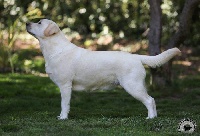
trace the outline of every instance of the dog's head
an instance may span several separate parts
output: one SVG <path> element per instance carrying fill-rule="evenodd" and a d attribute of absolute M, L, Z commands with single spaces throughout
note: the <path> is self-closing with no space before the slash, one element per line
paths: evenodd
<path fill-rule="evenodd" d="M 32 22 L 26 23 L 26 28 L 28 33 L 29 33 L 38 39 L 52 36 L 58 33 L 60 30 L 57 24 L 54 22 L 50 20 L 46 19 L 44 19 L 40 20 L 38 23 L 34 23 Z"/>

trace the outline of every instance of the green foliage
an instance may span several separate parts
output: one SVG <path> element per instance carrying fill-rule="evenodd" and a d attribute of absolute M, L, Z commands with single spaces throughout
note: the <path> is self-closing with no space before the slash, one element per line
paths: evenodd
<path fill-rule="evenodd" d="M 13 54 L 14 47 L 14 43 L 17 38 L 18 34 L 24 30 L 25 25 L 22 25 L 29 19 L 27 18 L 33 19 L 31 18 L 36 18 L 41 17 L 41 13 L 39 9 L 35 8 L 30 10 L 32 11 L 26 12 L 24 10 L 26 6 L 27 3 L 23 3 L 26 5 L 18 5 L 20 3 L 18 3 L 14 0 L 10 1 L 4 0 L 0 2 L 1 19 L 0 26 L 1 29 L 0 34 L 0 43 L 5 43 L 4 47 L 6 52 L 7 52 L 7 61 L 9 62 L 12 73 L 14 73 L 15 68 L 13 62 L 14 64 L 13 59 L 16 60 L 16 56 L 12 56 L 16 54 Z M 28 10 L 27 8 L 26 11 Z"/>
<path fill-rule="evenodd" d="M 125 39 L 130 39 L 133 41 L 147 39 L 146 35 L 149 27 L 149 7 L 148 0 L 98 0 L 81 0 L 61 0 L 52 2 L 52 0 L 4 0 L 0 0 L 0 14 L 1 18 L 0 25 L 0 55 L 0 69 L 11 69 L 13 73 L 17 69 L 23 69 L 24 62 L 17 62 L 19 55 L 15 52 L 14 47 L 15 40 L 18 38 L 18 34 L 25 32 L 25 23 L 29 21 L 37 21 L 42 18 L 49 18 L 58 23 L 61 29 L 66 28 L 62 31 L 68 34 L 77 33 L 81 34 L 83 44 L 85 40 L 86 48 L 96 43 L 91 41 L 94 41 L 98 38 L 105 35 L 111 35 L 114 40 Z M 163 30 L 162 43 L 166 44 L 171 36 L 176 32 L 179 25 L 178 19 L 183 8 L 185 0 L 178 0 L 174 1 L 170 0 L 163 0 L 161 7 L 163 12 L 162 17 Z M 191 33 L 189 37 L 185 42 L 186 45 L 198 46 L 200 42 L 199 25 L 200 16 L 197 15 L 200 13 L 199 6 L 195 11 L 192 20 Z M 32 61 L 26 66 L 25 71 L 28 71 L 32 69 L 39 70 L 38 65 L 43 65 L 41 61 L 30 60 Z M 109 50 L 111 46 L 106 46 L 98 45 L 99 49 Z"/>
<path fill-rule="evenodd" d="M 125 37 L 130 37 L 136 39 L 141 39 L 142 35 L 149 25 L 149 6 L 147 0 L 108 0 L 106 1 L 102 0 L 98 1 L 94 0 L 92 1 L 86 0 L 82 1 L 78 0 L 70 1 L 72 0 L 62 0 L 53 2 L 50 0 L 42 0 L 44 1 L 37 0 L 33 1 L 29 0 L 24 1 L 20 0 L 16 2 L 15 0 L 9 1 L 4 0 L 0 2 L 1 22 L 2 28 L 10 27 L 9 22 L 13 22 L 13 21 L 18 19 L 19 21 L 18 25 L 23 27 L 21 31 L 25 29 L 23 23 L 29 20 L 33 20 L 37 18 L 47 17 L 59 23 L 60 27 L 64 28 L 68 27 L 68 31 L 75 31 L 81 34 L 86 35 L 98 34 L 103 31 L 104 27 L 107 26 L 110 32 L 112 32 L 115 37 L 119 37 L 120 32 L 124 34 Z M 179 24 L 178 19 L 183 7 L 185 1 L 183 0 L 174 1 L 168 0 L 164 0 L 161 5 L 163 13 L 163 32 L 164 36 L 163 40 L 165 41 L 176 31 Z M 194 14 L 193 22 L 194 20 L 193 26 L 198 26 L 199 16 L 195 16 L 199 14 L 199 7 Z M 197 29 L 192 28 L 192 32 L 197 33 L 199 27 L 194 27 Z M 196 36 L 195 35 L 195 39 L 198 40 Z"/>
<path fill-rule="evenodd" d="M 4 43 L 0 43 L 0 55 L 1 53 L 0 58 L 0 67 L 1 69 L 2 67 L 2 71 L 7 71 L 4 69 L 3 68 L 9 67 L 7 66 L 9 65 L 7 59 L 8 61 L 8 55 L 6 51 L 6 47 L 2 44 Z"/>
<path fill-rule="evenodd" d="M 40 51 L 39 50 L 31 49 L 25 49 L 17 51 L 13 53 L 12 52 L 11 60 L 13 64 L 14 70 L 17 72 L 24 72 L 28 73 L 37 72 L 45 73 L 45 65 L 44 58 L 42 56 Z M 0 60 L 0 66 L 1 72 L 7 72 L 11 70 L 5 68 L 9 68 L 8 57 L 7 52 L 6 52 L 3 47 L 2 50 L 0 50 L 1 55 Z M 4 47 L 6 46 L 2 46 Z"/>
<path fill-rule="evenodd" d="M 36 71 L 44 73 L 45 72 L 44 69 L 45 61 L 44 63 L 44 59 L 45 58 L 41 57 L 41 52 L 38 51 L 40 50 L 27 49 L 23 49 L 25 50 L 21 50 L 16 53 L 15 58 L 14 64 L 16 69 L 18 69 L 20 71 L 25 71 L 27 73 L 31 73 L 32 71 Z"/>
<path fill-rule="evenodd" d="M 200 100 L 199 85 L 191 86 L 189 83 L 193 84 L 194 80 L 188 79 L 177 79 L 175 83 L 184 84 L 186 85 L 181 88 L 190 88 L 190 90 L 186 92 L 183 90 L 179 92 L 176 92 L 176 88 L 169 88 L 164 91 L 154 92 L 150 92 L 152 97 L 155 97 L 159 117 L 151 120 L 146 120 L 147 112 L 145 106 L 126 93 L 124 90 L 120 89 L 109 91 L 85 92 L 72 92 L 71 108 L 68 120 L 62 121 L 57 120 L 56 117 L 60 111 L 60 100 L 61 100 L 58 88 L 52 83 L 48 77 L 42 77 L 30 75 L 18 74 L 0 74 L 0 135 L 69 135 L 81 135 L 79 136 L 88 135 L 98 135 L 102 136 L 107 135 L 133 135 L 144 136 L 148 135 L 152 136 L 159 135 L 157 136 L 170 135 L 183 135 L 183 133 L 177 131 L 179 121 L 184 118 L 189 118 L 194 120 L 199 127 L 200 123 L 199 107 Z M 200 133 L 198 128 L 192 135 L 196 136 Z M 199 78 L 195 78 L 195 82 L 200 82 Z"/>

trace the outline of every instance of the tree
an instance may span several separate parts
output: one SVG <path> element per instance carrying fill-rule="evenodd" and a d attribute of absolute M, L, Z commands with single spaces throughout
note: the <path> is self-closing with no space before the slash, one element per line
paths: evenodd
<path fill-rule="evenodd" d="M 161 9 L 160 4 L 161 6 L 161 1 L 159 0 L 149 0 L 150 10 L 150 30 L 148 35 L 149 41 L 149 54 L 152 56 L 157 55 L 161 53 L 161 35 L 162 31 L 161 18 Z M 151 69 L 152 77 L 152 82 L 158 85 L 160 84 L 164 84 L 165 81 L 162 76 L 162 69 L 161 71 L 158 67 L 157 69 Z"/>
<path fill-rule="evenodd" d="M 7 1 L 3 0 L 5 1 L 0 1 L 0 13 L 1 17 L 0 28 L 1 29 L 0 34 L 0 40 L 1 54 L 5 54 L 4 55 L 2 58 L 0 55 L 0 63 L 3 63 L 3 70 L 0 71 L 6 71 L 7 67 L 6 66 L 9 62 L 10 67 L 9 68 L 12 73 L 14 73 L 15 67 L 14 61 L 16 56 L 17 56 L 15 52 L 14 51 L 14 43 L 16 39 L 17 39 L 20 32 L 22 32 L 24 25 L 26 21 L 31 18 L 31 19 L 41 17 L 41 11 L 37 8 L 33 9 L 30 11 L 28 11 L 28 6 L 31 1 L 21 1 L 21 4 L 20 2 L 12 1 Z"/>
<path fill-rule="evenodd" d="M 148 38 L 149 38 L 149 54 L 152 55 L 156 55 L 160 53 L 161 43 L 161 34 L 162 30 L 161 19 L 161 13 L 162 13 L 160 5 L 161 5 L 161 0 L 149 0 L 150 10 L 150 30 Z M 179 45 L 184 42 L 190 31 L 191 22 L 193 13 L 194 13 L 194 9 L 197 8 L 200 3 L 200 0 L 186 0 L 182 11 L 180 15 L 179 23 L 179 27 L 177 32 L 171 37 L 168 44 L 166 48 L 168 49 L 170 48 L 177 47 L 181 46 Z M 151 69 L 152 78 L 152 82 L 153 82 L 155 86 L 161 86 L 171 83 L 171 69 L 172 61 L 169 62 L 169 63 L 162 67 L 161 68 Z"/>

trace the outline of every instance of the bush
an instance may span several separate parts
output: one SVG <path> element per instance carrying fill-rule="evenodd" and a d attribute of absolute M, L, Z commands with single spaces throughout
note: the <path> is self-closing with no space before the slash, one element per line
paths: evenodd
<path fill-rule="evenodd" d="M 35 49 L 24 49 L 12 53 L 12 58 L 11 58 L 13 63 L 15 72 L 22 72 L 29 73 L 33 71 L 43 73 L 45 72 L 44 64 L 45 65 L 44 59 L 41 55 L 40 51 Z M 6 51 L 5 46 L 2 46 L 1 50 L 0 51 L 1 56 L 0 57 L 0 72 L 10 72 L 11 70 L 8 60 L 8 56 Z"/>

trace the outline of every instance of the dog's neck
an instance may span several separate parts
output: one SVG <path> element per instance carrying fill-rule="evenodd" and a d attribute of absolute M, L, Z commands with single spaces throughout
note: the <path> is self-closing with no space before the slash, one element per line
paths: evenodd
<path fill-rule="evenodd" d="M 46 61 L 49 60 L 50 60 L 62 53 L 64 51 L 70 50 L 69 51 L 76 47 L 76 46 L 69 41 L 67 39 L 64 34 L 64 33 L 61 32 L 61 31 L 56 34 L 49 37 L 43 38 L 41 41 L 39 38 L 40 46 L 40 47 L 42 51 L 44 57 Z"/>

